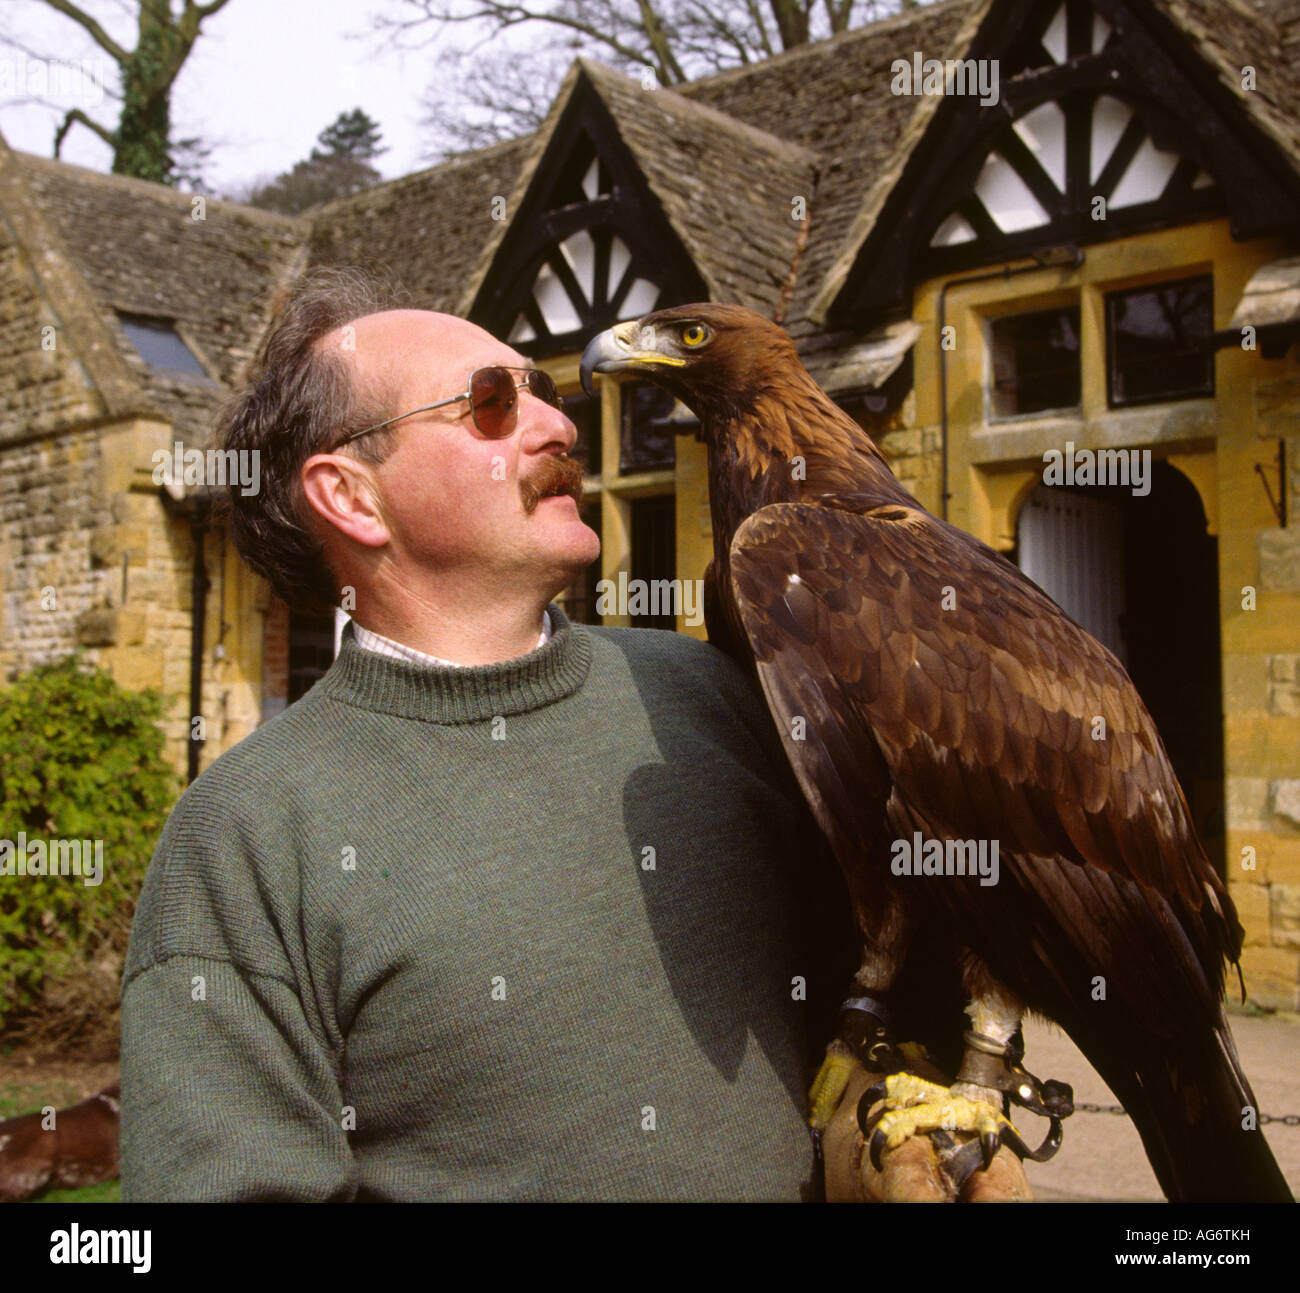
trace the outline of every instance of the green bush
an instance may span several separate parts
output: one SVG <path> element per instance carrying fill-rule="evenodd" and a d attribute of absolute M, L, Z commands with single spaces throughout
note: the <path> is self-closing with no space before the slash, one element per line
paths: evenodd
<path fill-rule="evenodd" d="M 162 757 L 163 736 L 156 724 L 163 706 L 157 692 L 133 693 L 120 688 L 106 672 L 90 669 L 75 656 L 37 668 L 0 690 L 0 842 L 0 865 L 10 873 L 0 875 L 0 1032 L 42 1040 L 107 1040 L 116 1030 L 119 982 L 134 906 L 155 842 L 179 787 L 174 773 Z M 32 840 L 55 841 L 102 841 L 102 879 L 98 885 L 86 884 L 81 876 L 15 875 L 20 834 Z"/>

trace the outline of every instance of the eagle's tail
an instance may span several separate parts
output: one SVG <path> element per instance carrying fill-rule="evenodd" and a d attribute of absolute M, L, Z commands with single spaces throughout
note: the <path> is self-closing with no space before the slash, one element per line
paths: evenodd
<path fill-rule="evenodd" d="M 1164 1193 L 1172 1201 L 1292 1202 L 1291 1192 L 1260 1128 L 1260 1110 L 1240 1065 L 1225 1016 L 1221 1012 L 1211 1045 L 1146 1050 L 1137 1068 L 1103 1075 L 1132 1117 Z"/>

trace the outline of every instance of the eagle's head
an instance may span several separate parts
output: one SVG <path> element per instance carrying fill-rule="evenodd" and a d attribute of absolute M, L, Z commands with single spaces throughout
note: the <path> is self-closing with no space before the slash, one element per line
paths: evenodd
<path fill-rule="evenodd" d="M 613 327 L 595 336 L 583 352 L 579 370 L 584 389 L 591 394 L 593 373 L 627 373 L 645 378 L 668 390 L 696 414 L 704 425 L 718 417 L 728 419 L 748 415 L 778 376 L 787 380 L 791 371 L 803 371 L 793 344 L 781 327 L 753 311 L 733 305 L 703 303 L 668 308 Z"/>

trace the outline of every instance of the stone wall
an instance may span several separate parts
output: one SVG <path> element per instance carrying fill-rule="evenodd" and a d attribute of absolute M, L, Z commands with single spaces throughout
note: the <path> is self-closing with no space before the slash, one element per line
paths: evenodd
<path fill-rule="evenodd" d="M 4 224 L 0 224 L 0 443 L 28 436 L 33 432 L 82 423 L 102 414 L 103 406 L 53 312 L 39 292 L 31 267 L 22 252 L 8 237 Z"/>
<path fill-rule="evenodd" d="M 1225 534 L 1236 534 L 1231 575 L 1225 574 L 1224 687 L 1227 718 L 1229 866 L 1237 878 L 1233 890 L 1247 934 L 1246 975 L 1252 998 L 1287 1009 L 1300 1009 L 1300 531 L 1295 510 L 1300 489 L 1300 359 L 1294 347 L 1286 360 L 1267 360 L 1227 351 L 1221 363 L 1243 371 L 1241 407 L 1223 446 L 1235 459 L 1235 485 L 1225 513 Z M 1274 503 L 1282 501 L 1279 443 L 1286 445 L 1286 526 L 1280 525 L 1264 485 L 1268 482 Z M 1242 605 L 1254 588 L 1254 610 Z"/>
<path fill-rule="evenodd" d="M 185 771 L 191 723 L 189 692 L 193 542 L 188 519 L 169 513 L 153 473 L 154 451 L 170 449 L 176 436 L 166 419 L 110 414 L 93 375 L 103 376 L 103 355 L 88 366 L 77 346 L 96 329 L 73 308 L 55 309 L 46 282 L 0 221 L 0 677 L 5 679 L 78 650 L 129 689 L 157 688 L 164 696 L 163 728 L 167 757 L 180 774 Z M 260 667 L 260 648 L 216 660 L 223 580 L 230 578 L 220 529 L 210 532 L 206 562 L 211 579 L 202 714 L 206 730 L 203 766 L 228 745 L 229 691 Z M 63 292 L 73 292 L 66 265 L 49 251 L 40 268 Z M 235 739 L 250 732 L 258 719 L 243 704 L 233 725 Z"/>
<path fill-rule="evenodd" d="M 188 729 L 191 540 L 186 522 L 168 516 L 150 476 L 151 451 L 171 433 L 165 425 L 132 420 L 0 445 L 0 584 L 3 588 L 3 614 L 0 620 L 0 666 L 6 678 L 81 649 L 89 662 L 107 668 L 121 685 L 136 690 L 159 688 L 166 699 L 164 730 L 169 760 L 183 770 Z"/>
<path fill-rule="evenodd" d="M 107 571 L 92 569 L 90 554 L 95 532 L 112 521 L 108 501 L 101 493 L 98 432 L 87 426 L 103 416 L 103 405 L 58 318 L 41 292 L 31 264 L 0 223 L 0 675 L 5 678 L 66 653 L 75 641 L 78 617 L 105 596 Z"/>
<path fill-rule="evenodd" d="M 0 445 L 0 588 L 0 673 L 6 678 L 66 654 L 76 642 L 80 616 L 106 600 L 112 572 L 91 562 L 97 534 L 112 522 L 110 505 L 98 490 L 99 462 L 97 433 L 93 429 L 59 433 L 43 439 Z"/>

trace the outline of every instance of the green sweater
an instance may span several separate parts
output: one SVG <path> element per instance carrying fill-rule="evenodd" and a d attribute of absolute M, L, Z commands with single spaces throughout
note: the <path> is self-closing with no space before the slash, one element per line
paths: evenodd
<path fill-rule="evenodd" d="M 768 715 L 737 669 L 714 648 L 672 633 L 573 627 L 553 606 L 556 633 L 544 647 L 507 664 L 460 670 L 415 666 L 360 649 L 348 628 L 337 662 L 307 696 L 215 762 L 184 794 L 161 836 L 136 912 L 122 994 L 122 1180 L 124 1200 L 798 1199 L 809 1188 L 813 1159 L 804 1120 L 807 1005 L 796 977 L 810 974 L 797 942 L 788 855 L 803 818 Z"/>

